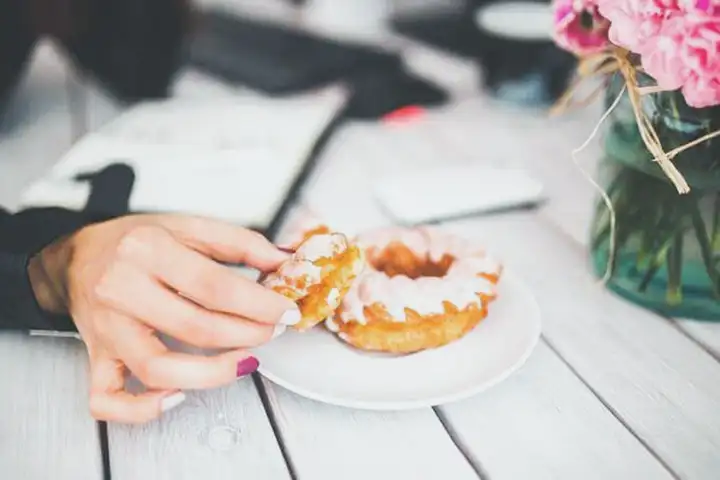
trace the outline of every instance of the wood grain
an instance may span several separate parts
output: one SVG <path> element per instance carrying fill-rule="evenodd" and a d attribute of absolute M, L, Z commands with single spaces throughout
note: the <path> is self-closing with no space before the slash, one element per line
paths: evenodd
<path fill-rule="evenodd" d="M 705 348 L 709 350 L 714 355 L 716 359 L 720 360 L 720 324 L 714 322 L 698 321 L 682 319 L 676 319 L 677 326 L 685 331 L 690 337 L 694 339 Z"/>
<path fill-rule="evenodd" d="M 277 425 L 280 430 L 298 479 L 328 479 L 339 478 L 350 480 L 410 478 L 419 480 L 445 478 L 461 480 L 474 480 L 478 478 L 471 466 L 456 447 L 431 409 L 425 409 L 409 412 L 372 412 L 341 408 L 306 399 L 264 380 Z"/>
<path fill-rule="evenodd" d="M 588 479 L 669 479 L 673 477 L 632 434 L 626 430 L 546 344 L 541 343 L 527 363 L 517 374 L 489 391 L 470 399 L 441 407 L 440 411 L 460 442 L 475 462 L 495 480 L 527 478 L 561 480 Z"/>
<path fill-rule="evenodd" d="M 150 478 L 160 480 L 196 479 L 201 478 L 216 479 L 259 478 L 271 480 L 290 479 L 289 473 L 255 387 L 249 377 L 223 388 L 199 392 L 189 392 L 187 401 L 155 422 L 141 426 L 109 425 L 112 476 L 114 480 L 134 480 L 140 478 Z M 237 441 L 225 442 L 230 430 L 237 432 Z"/>
<path fill-rule="evenodd" d="M 44 478 L 98 480 L 102 478 L 102 464 L 96 423 L 89 414 L 88 400 L 87 363 L 83 345 L 75 339 L 28 338 L 24 335 L 4 333 L 0 337 L 0 357 L 5 366 L 0 398 L 0 468 L 3 478 L 18 478 L 39 479 Z"/>

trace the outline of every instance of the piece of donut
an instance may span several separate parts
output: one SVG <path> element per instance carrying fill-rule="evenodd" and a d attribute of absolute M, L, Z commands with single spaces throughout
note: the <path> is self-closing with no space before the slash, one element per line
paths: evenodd
<path fill-rule="evenodd" d="M 344 235 L 337 233 L 311 234 L 300 243 L 290 259 L 281 265 L 277 271 L 268 275 L 261 283 L 265 286 L 295 301 L 300 309 L 303 318 L 294 328 L 303 331 L 318 325 L 337 309 L 357 276 L 361 273 L 365 265 L 363 253 L 359 247 L 350 243 Z"/>
<path fill-rule="evenodd" d="M 474 245 L 460 238 L 427 228 L 409 229 L 395 228 L 375 231 L 360 237 L 357 241 L 365 254 L 367 265 L 334 315 L 326 321 L 326 327 L 352 346 L 365 350 L 404 354 L 444 346 L 465 336 L 487 316 L 489 306 L 496 297 L 496 286 L 502 274 L 502 267 Z"/>

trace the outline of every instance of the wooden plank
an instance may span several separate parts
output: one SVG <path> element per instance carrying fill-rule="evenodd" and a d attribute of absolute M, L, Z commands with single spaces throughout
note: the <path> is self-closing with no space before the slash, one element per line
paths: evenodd
<path fill-rule="evenodd" d="M 485 393 L 464 401 L 444 406 L 439 409 L 444 419 L 475 463 L 494 480 L 527 478 L 540 479 L 636 479 L 640 478 L 669 479 L 673 477 L 652 455 L 594 396 L 546 344 L 540 343 L 527 363 L 517 374 Z"/>
<path fill-rule="evenodd" d="M 439 420 L 430 408 L 406 412 L 373 412 L 342 408 L 323 404 L 301 397 L 263 379 L 276 421 L 295 472 L 300 479 L 322 479 L 341 478 L 345 480 L 364 480 L 369 478 L 390 479 L 429 479 L 446 478 L 456 480 L 477 480 L 477 474 L 453 443 Z"/>
<path fill-rule="evenodd" d="M 676 322 L 678 326 L 705 348 L 709 350 L 715 357 L 720 360 L 720 324 L 711 322 L 682 319 L 677 319 Z"/>
<path fill-rule="evenodd" d="M 5 366 L 0 408 L 0 466 L 3 478 L 66 478 L 94 480 L 102 478 L 102 465 L 96 424 L 89 414 L 86 357 L 82 344 L 75 340 L 65 339 L 30 338 L 24 335 L 4 333 L 0 335 L 0 362 Z M 22 188 L 41 175 L 71 144 L 70 120 L 66 87 L 69 73 L 65 64 L 49 44 L 43 43 L 38 46 L 25 78 L 8 105 L 0 135 L 0 202 L 4 207 L 17 208 Z"/>
<path fill-rule="evenodd" d="M 74 339 L 29 338 L 23 335 L 5 333 L 0 335 L 0 361 L 4 366 L 2 394 L 0 400 L 0 468 L 4 478 L 59 478 L 97 480 L 102 479 L 102 465 L 97 426 L 89 414 L 88 397 L 87 363 L 83 345 Z"/>
<path fill-rule="evenodd" d="M 506 261 L 509 268 L 523 276 L 536 295 L 543 313 L 544 333 L 559 353 L 622 421 L 681 478 L 716 478 L 720 463 L 720 418 L 715 414 L 720 406 L 720 364 L 667 321 L 647 311 L 619 299 L 601 286 L 589 273 L 585 252 L 574 240 L 532 215 L 517 214 L 453 224 L 453 230 L 480 241 Z"/>
<path fill-rule="evenodd" d="M 291 478 L 255 387 L 251 379 L 246 378 L 226 387 L 207 391 L 187 392 L 188 398 L 184 403 L 157 421 L 142 426 L 110 425 L 109 430 L 112 476 L 114 480 L 134 480 L 140 478 L 150 478 L 159 480 L 196 479 L 201 478 L 216 479 L 259 478 L 271 480 Z"/>

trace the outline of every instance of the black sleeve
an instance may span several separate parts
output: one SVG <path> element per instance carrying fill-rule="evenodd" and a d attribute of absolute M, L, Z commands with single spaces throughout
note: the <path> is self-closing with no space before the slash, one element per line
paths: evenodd
<path fill-rule="evenodd" d="M 44 312 L 39 306 L 34 295 L 28 276 L 28 262 L 31 257 L 59 237 L 69 234 L 90 223 L 99 220 L 84 213 L 55 208 L 31 209 L 12 215 L 0 208 L 0 330 L 46 330 L 71 332 L 76 331 L 74 324 L 69 316 L 52 315 Z"/>

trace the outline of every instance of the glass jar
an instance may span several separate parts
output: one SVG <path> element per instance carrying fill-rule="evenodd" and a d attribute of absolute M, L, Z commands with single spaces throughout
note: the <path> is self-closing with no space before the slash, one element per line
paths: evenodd
<path fill-rule="evenodd" d="M 604 137 L 604 153 L 600 166 L 601 183 L 612 202 L 615 213 L 614 249 L 611 245 L 611 215 L 604 202 L 599 200 L 592 225 L 590 249 L 595 273 L 602 278 L 609 272 L 608 288 L 630 301 L 668 316 L 714 321 L 720 321 L 720 137 L 708 140 L 677 155 L 673 161 L 690 186 L 690 193 L 680 194 L 652 157 L 641 138 L 629 98 L 625 92 L 622 99 L 607 120 L 608 129 Z M 720 128 L 720 107 L 698 109 L 689 107 L 679 91 L 653 94 L 642 96 L 642 108 L 651 121 L 666 152 Z M 610 107 L 621 91 L 623 79 L 618 75 L 609 83 L 606 93 L 606 108 Z"/>

